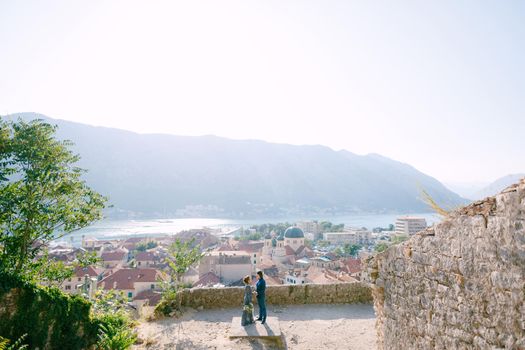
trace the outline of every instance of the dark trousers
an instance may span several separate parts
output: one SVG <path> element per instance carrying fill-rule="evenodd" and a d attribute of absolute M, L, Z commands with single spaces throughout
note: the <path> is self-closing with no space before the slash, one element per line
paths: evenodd
<path fill-rule="evenodd" d="M 257 297 L 257 301 L 259 306 L 259 316 L 257 317 L 261 318 L 262 321 L 265 321 L 267 316 L 265 299 L 264 297 L 260 298 L 261 297 Z"/>

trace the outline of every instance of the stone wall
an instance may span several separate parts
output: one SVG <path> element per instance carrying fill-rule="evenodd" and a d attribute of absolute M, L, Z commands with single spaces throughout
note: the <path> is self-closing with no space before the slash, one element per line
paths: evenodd
<path fill-rule="evenodd" d="M 272 305 L 312 304 L 356 303 L 371 303 L 372 299 L 370 287 L 366 284 L 359 282 L 353 283 L 347 283 L 324 285 L 307 284 L 303 285 L 290 285 L 268 286 L 266 290 L 266 296 L 267 304 Z M 244 287 L 228 287 L 224 288 L 199 288 L 187 289 L 181 292 L 181 304 L 184 306 L 201 309 L 205 309 L 233 307 L 241 307 L 244 291 Z"/>
<path fill-rule="evenodd" d="M 472 204 L 456 211 L 439 224 L 420 233 L 404 243 L 390 248 L 368 261 L 365 277 L 371 284 L 377 318 L 378 349 L 525 349 L 525 179 L 518 184 L 510 187 L 498 195 Z"/>

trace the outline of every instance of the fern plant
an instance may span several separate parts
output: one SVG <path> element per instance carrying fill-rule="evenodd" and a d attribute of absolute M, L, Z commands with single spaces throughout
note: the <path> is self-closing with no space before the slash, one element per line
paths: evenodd
<path fill-rule="evenodd" d="M 109 323 L 105 325 L 100 325 L 98 346 L 102 350 L 125 350 L 130 348 L 136 341 L 137 337 L 136 333 L 129 329 L 124 326 L 120 326 Z"/>
<path fill-rule="evenodd" d="M 5 338 L 4 338 L 0 336 L 0 350 L 24 350 L 28 349 L 28 345 L 26 344 L 22 344 L 23 340 L 27 337 L 27 334 L 25 334 L 20 337 L 11 345 L 9 345 L 9 339 Z"/>
<path fill-rule="evenodd" d="M 0 336 L 0 350 L 6 350 L 7 348 L 7 346 L 9 342 L 9 340 Z"/>

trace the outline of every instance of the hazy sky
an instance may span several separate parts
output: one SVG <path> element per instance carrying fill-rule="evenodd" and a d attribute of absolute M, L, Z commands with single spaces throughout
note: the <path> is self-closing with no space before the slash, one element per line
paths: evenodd
<path fill-rule="evenodd" d="M 159 132 L 186 135 L 212 134 L 233 138 L 251 138 L 294 144 L 320 144 L 361 154 L 374 152 L 408 163 L 442 181 L 469 182 L 491 181 L 503 175 L 525 171 L 525 1 L 310 1 L 302 0 L 216 1 L 0 1 L 0 114 L 31 111 L 57 118 L 126 129 L 144 133 Z"/>

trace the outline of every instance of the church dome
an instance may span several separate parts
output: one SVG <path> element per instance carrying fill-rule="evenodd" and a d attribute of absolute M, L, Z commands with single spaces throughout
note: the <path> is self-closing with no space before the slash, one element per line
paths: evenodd
<path fill-rule="evenodd" d="M 302 230 L 300 228 L 296 227 L 290 227 L 285 231 L 284 236 L 286 238 L 304 238 L 304 234 Z"/>

